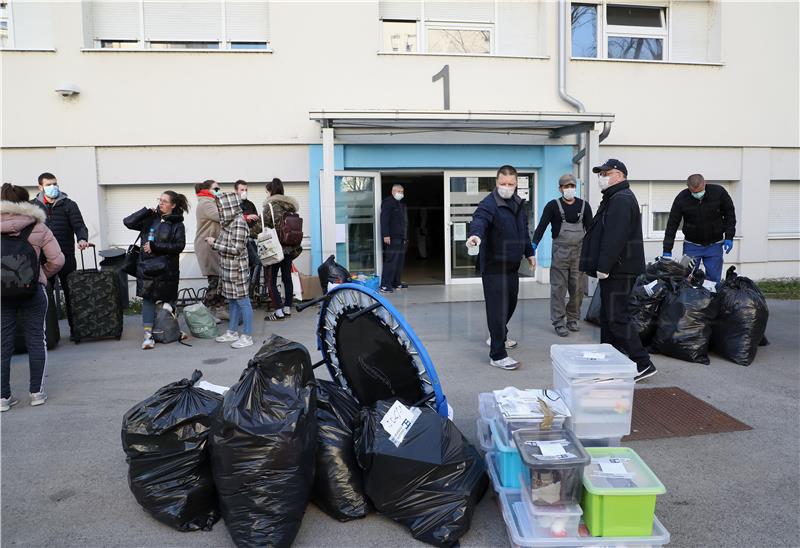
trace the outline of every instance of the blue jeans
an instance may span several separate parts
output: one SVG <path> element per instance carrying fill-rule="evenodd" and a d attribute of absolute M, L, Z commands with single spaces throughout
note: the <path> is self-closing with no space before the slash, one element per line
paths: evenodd
<path fill-rule="evenodd" d="M 229 299 L 229 329 L 232 333 L 238 331 L 239 323 L 244 323 L 240 334 L 247 335 L 252 335 L 252 328 L 253 310 L 249 297 L 245 297 L 238 299 Z"/>
<path fill-rule="evenodd" d="M 142 300 L 142 319 L 143 327 L 148 328 L 152 328 L 154 324 L 155 318 L 155 301 L 149 298 L 145 297 Z"/>
<path fill-rule="evenodd" d="M 723 251 L 722 242 L 715 243 L 710 245 L 704 246 L 685 241 L 683 245 L 683 254 L 695 258 L 697 258 L 695 268 L 699 267 L 702 260 L 706 275 L 706 279 L 710 280 L 716 283 L 720 282 L 723 263 Z"/>

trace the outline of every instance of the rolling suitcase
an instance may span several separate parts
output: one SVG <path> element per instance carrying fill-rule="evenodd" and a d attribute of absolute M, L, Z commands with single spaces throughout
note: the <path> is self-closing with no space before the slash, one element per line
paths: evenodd
<path fill-rule="evenodd" d="M 92 269 L 86 269 L 84 262 L 83 251 L 81 251 L 81 269 L 69 274 L 67 281 L 70 292 L 71 305 L 73 320 L 72 334 L 75 344 L 87 339 L 121 338 L 123 326 L 123 311 L 120 304 L 119 295 L 119 285 L 116 272 L 112 271 L 100 271 L 97 267 L 97 254 L 92 244 L 96 266 Z"/>
<path fill-rule="evenodd" d="M 60 340 L 60 330 L 58 320 L 58 310 L 56 306 L 55 294 L 52 285 L 48 284 L 46 288 L 46 292 L 48 301 L 48 307 L 46 315 L 46 346 L 48 350 L 54 349 L 58 344 Z M 15 353 L 27 353 L 27 348 L 25 338 L 19 311 L 17 317 L 15 341 Z"/>

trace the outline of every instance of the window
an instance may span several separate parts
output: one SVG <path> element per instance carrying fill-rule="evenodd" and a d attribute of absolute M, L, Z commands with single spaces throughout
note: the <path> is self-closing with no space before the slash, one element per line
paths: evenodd
<path fill-rule="evenodd" d="M 464 28 L 441 26 L 428 26 L 427 34 L 428 51 L 434 53 L 456 53 L 487 54 L 491 53 L 491 28 Z"/>
<path fill-rule="evenodd" d="M 770 236 L 800 236 L 800 181 L 770 181 L 768 232 Z"/>
<path fill-rule="evenodd" d="M 269 1 L 215 0 L 211 1 L 201 0 L 178 1 L 166 0 L 121 0 L 112 2 L 105 0 L 91 0 L 86 3 L 91 23 L 91 38 L 95 48 L 110 49 L 209 50 L 269 50 Z"/>
<path fill-rule="evenodd" d="M 412 21 L 382 20 L 383 34 L 383 51 L 392 52 L 417 52 L 417 21 Z"/>
<path fill-rule="evenodd" d="M 571 9 L 572 39 L 572 56 L 579 58 L 596 58 L 650 60 L 666 60 L 667 28 L 667 8 L 658 6 L 636 6 L 599 3 L 597 4 L 572 4 Z M 598 26 L 598 19 L 603 23 Z"/>
<path fill-rule="evenodd" d="M 7 2 L 0 2 L 0 47 L 9 47 L 9 7 Z"/>

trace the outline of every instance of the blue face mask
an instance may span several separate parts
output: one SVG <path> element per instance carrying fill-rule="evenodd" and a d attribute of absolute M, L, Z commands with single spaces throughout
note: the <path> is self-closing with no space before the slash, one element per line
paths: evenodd
<path fill-rule="evenodd" d="M 60 191 L 58 185 L 50 185 L 45 187 L 44 188 L 44 192 L 45 196 L 51 199 L 55 199 L 60 195 Z"/>
<path fill-rule="evenodd" d="M 703 198 L 705 193 L 705 190 L 698 192 L 693 192 L 691 193 L 693 197 L 699 200 Z"/>
<path fill-rule="evenodd" d="M 219 189 L 211 189 L 212 194 L 215 196 L 219 196 L 221 192 L 221 190 Z"/>

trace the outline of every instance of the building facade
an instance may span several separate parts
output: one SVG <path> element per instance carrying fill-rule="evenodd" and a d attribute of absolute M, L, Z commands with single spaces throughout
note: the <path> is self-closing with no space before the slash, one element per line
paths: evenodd
<path fill-rule="evenodd" d="M 380 271 L 379 207 L 394 182 L 404 184 L 409 208 L 408 278 L 415 283 L 474 283 L 478 278 L 464 245 L 472 210 L 492 187 L 495 170 L 504 163 L 517 167 L 533 230 L 545 203 L 557 196 L 557 177 L 568 171 L 579 177 L 581 194 L 596 208 L 600 195 L 588 167 L 612 156 L 625 162 L 641 207 L 647 257 L 659 256 L 669 207 L 690 173 L 727 187 L 737 208 L 737 238 L 727 261 L 752 278 L 800 275 L 800 105 L 798 3 L 683 0 L 581 1 L 407 1 L 319 2 L 159 1 L 155 0 L 46 2 L 11 0 L 0 5 L 2 84 L 2 181 L 34 188 L 39 172 L 54 172 L 66 192 L 81 205 L 93 241 L 101 247 L 127 246 L 136 235 L 122 227 L 122 217 L 155 201 L 162 190 L 172 189 L 192 196 L 194 183 L 211 177 L 230 189 L 237 178 L 247 180 L 253 201 L 263 201 L 265 182 L 279 176 L 300 203 L 306 237 L 298 268 L 308 273 L 331 253 L 354 272 Z M 540 246 L 535 276 L 521 269 L 529 282 L 548 283 L 549 233 Z M 186 284 L 202 284 L 190 244 L 180 264 Z M 194 234 L 194 214 L 186 217 L 187 233 Z"/>

